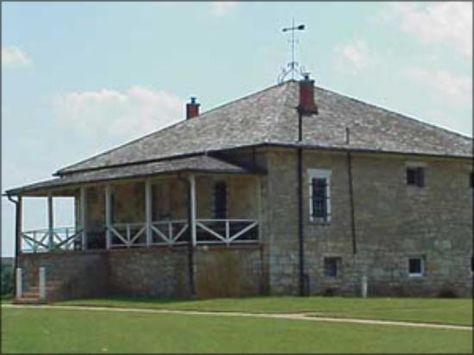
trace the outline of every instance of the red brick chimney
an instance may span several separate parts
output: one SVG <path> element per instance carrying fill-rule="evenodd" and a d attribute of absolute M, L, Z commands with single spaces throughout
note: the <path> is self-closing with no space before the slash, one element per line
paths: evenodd
<path fill-rule="evenodd" d="M 303 114 L 318 114 L 318 109 L 314 99 L 314 80 L 310 80 L 309 73 L 305 73 L 303 79 L 299 81 L 299 101 L 298 110 Z"/>
<path fill-rule="evenodd" d="M 199 116 L 199 108 L 200 104 L 197 103 L 195 97 L 191 97 L 190 100 L 190 102 L 186 104 L 186 119 L 191 119 L 195 117 Z"/>

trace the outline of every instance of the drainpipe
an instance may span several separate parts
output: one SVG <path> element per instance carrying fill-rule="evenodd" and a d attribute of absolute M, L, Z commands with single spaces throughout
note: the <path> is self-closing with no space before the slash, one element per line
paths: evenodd
<path fill-rule="evenodd" d="M 304 231 L 303 208 L 303 191 L 302 187 L 303 183 L 303 152 L 301 147 L 297 147 L 297 185 L 298 207 L 298 233 L 299 255 L 299 292 L 300 296 L 305 296 L 305 275 L 304 270 L 305 270 L 304 247 Z M 300 110 L 298 112 L 298 142 L 302 142 L 302 114 Z"/>
<path fill-rule="evenodd" d="M 14 261 L 13 280 L 13 284 L 16 285 L 16 271 L 18 267 L 19 261 L 18 263 L 20 251 L 21 233 L 21 225 L 22 199 L 20 195 L 18 196 L 18 200 L 14 200 L 11 195 L 7 194 L 8 200 L 15 204 L 16 213 L 15 218 L 15 256 Z M 16 287 L 13 288 L 14 298 L 17 296 L 16 291 Z"/>
<path fill-rule="evenodd" d="M 347 153 L 347 168 L 349 187 L 350 208 L 351 214 L 351 227 L 352 243 L 352 247 L 353 255 L 355 255 L 357 251 L 356 235 L 355 214 L 354 206 L 353 187 L 352 161 L 352 155 L 350 149 Z M 350 145 L 350 129 L 346 127 L 346 144 Z"/>
<path fill-rule="evenodd" d="M 196 293 L 194 275 L 194 267 L 195 269 L 194 260 L 194 248 L 192 236 L 192 208 L 191 203 L 192 205 L 191 186 L 191 182 L 186 178 L 178 175 L 178 179 L 184 182 L 187 188 L 187 218 L 189 234 L 188 251 L 188 273 L 189 277 L 188 279 L 191 299 L 196 297 Z"/>

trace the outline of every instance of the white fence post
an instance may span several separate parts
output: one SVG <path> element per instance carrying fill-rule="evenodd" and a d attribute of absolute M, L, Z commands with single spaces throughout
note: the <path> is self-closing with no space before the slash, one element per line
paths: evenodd
<path fill-rule="evenodd" d="M 367 298 L 368 282 L 367 276 L 365 275 L 362 276 L 361 288 L 362 292 L 362 296 L 363 298 Z"/>
<path fill-rule="evenodd" d="M 46 298 L 46 272 L 45 267 L 40 267 L 39 270 L 39 296 L 40 300 L 45 300 Z"/>
<path fill-rule="evenodd" d="M 22 297 L 23 289 L 22 285 L 23 281 L 22 280 L 22 270 L 21 268 L 17 268 L 16 271 L 16 297 L 17 299 Z"/>

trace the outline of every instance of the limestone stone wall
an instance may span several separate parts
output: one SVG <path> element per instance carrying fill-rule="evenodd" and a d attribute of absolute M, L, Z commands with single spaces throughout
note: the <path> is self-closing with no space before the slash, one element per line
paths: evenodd
<path fill-rule="evenodd" d="M 204 246 L 198 247 L 195 253 L 196 269 L 195 267 L 196 289 L 197 294 L 199 298 L 221 297 L 228 297 L 251 296 L 257 295 L 263 293 L 264 281 L 262 271 L 261 247 L 254 245 L 248 245 L 246 246 L 234 246 L 230 247 L 222 246 Z"/>
<path fill-rule="evenodd" d="M 472 254 L 472 190 L 469 186 L 469 161 L 452 159 L 416 158 L 391 155 L 381 155 L 353 153 L 352 160 L 357 254 L 353 252 L 347 162 L 347 153 L 305 151 L 304 156 L 304 168 L 331 169 L 331 195 L 332 219 L 329 225 L 317 225 L 309 222 L 309 182 L 305 172 L 304 194 L 306 270 L 309 277 L 310 292 L 314 294 L 326 293 L 355 294 L 360 292 L 361 275 L 369 276 L 369 292 L 375 294 L 410 295 L 436 295 L 449 290 L 462 297 L 472 294 L 472 274 L 470 270 L 470 262 Z M 269 174 L 264 181 L 264 244 L 267 250 L 265 259 L 268 264 L 270 292 L 276 294 L 294 294 L 298 292 L 298 259 L 296 150 L 272 149 L 267 153 Z M 406 162 L 421 162 L 426 164 L 425 188 L 406 186 Z M 423 256 L 426 261 L 426 276 L 419 278 L 408 277 L 407 265 L 409 256 Z M 324 257 L 340 257 L 342 261 L 339 278 L 324 277 L 323 266 Z"/>
<path fill-rule="evenodd" d="M 39 267 L 46 267 L 47 286 L 53 281 L 55 288 L 47 291 L 48 300 L 59 300 L 77 298 L 90 298 L 108 296 L 125 296 L 181 298 L 190 296 L 189 277 L 188 250 L 187 246 L 177 246 L 175 247 L 160 247 L 98 251 L 87 251 L 27 254 L 22 254 L 19 260 L 20 266 L 24 271 L 24 287 L 25 291 L 38 284 Z M 262 293 L 262 269 L 261 248 L 255 245 L 233 247 L 217 246 L 199 247 L 194 250 L 194 274 L 197 296 L 201 298 L 220 297 L 235 297 L 256 295 Z"/>
<path fill-rule="evenodd" d="M 125 296 L 181 297 L 189 296 L 188 281 L 188 269 L 187 252 L 186 248 L 180 247 L 171 248 L 165 247 L 158 247 L 158 248 L 127 250 L 113 250 L 109 251 L 107 260 L 108 266 L 109 294 Z"/>
<path fill-rule="evenodd" d="M 106 256 L 104 252 L 96 251 L 87 251 L 78 253 L 64 252 L 25 254 L 20 255 L 19 260 L 19 265 L 23 270 L 23 286 L 26 292 L 33 286 L 38 286 L 39 280 L 39 267 L 46 267 L 46 274 L 47 286 L 51 285 L 51 281 L 56 285 L 52 290 L 47 292 L 47 298 L 50 300 L 57 300 L 73 298 L 86 298 L 101 297 L 107 294 L 108 285 L 107 282 L 107 273 Z"/>

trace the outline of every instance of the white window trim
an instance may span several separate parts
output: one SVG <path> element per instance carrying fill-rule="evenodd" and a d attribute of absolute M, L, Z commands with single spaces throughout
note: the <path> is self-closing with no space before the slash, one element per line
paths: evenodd
<path fill-rule="evenodd" d="M 331 187 L 330 189 L 331 183 L 331 176 L 332 172 L 328 169 L 308 169 L 307 172 L 308 177 L 309 199 L 309 218 L 310 222 L 315 223 L 320 223 L 320 222 L 316 220 L 313 216 L 312 192 L 312 180 L 315 178 L 323 178 L 327 180 L 327 210 L 328 216 L 327 221 L 321 222 L 324 223 L 330 223 L 331 221 Z"/>
<path fill-rule="evenodd" d="M 408 276 L 411 278 L 417 278 L 424 277 L 425 275 L 425 257 L 421 256 L 412 256 L 407 258 L 407 266 Z M 419 273 L 410 273 L 410 260 L 413 259 L 420 259 L 421 261 L 421 272 Z"/>

